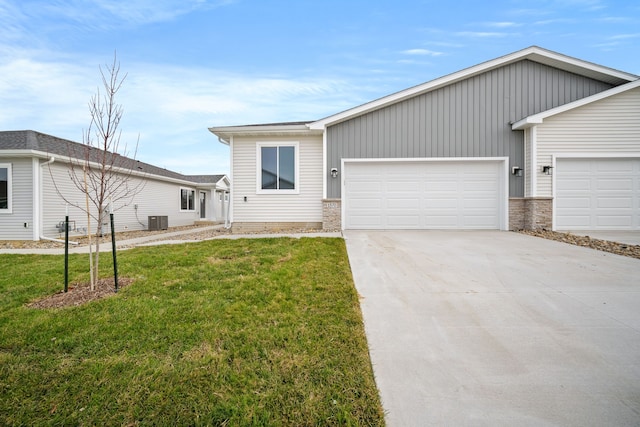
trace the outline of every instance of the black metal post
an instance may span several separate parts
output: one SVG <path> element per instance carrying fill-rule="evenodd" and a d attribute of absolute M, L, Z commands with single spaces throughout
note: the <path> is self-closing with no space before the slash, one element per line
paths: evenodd
<path fill-rule="evenodd" d="M 68 259 L 69 237 L 69 217 L 67 214 L 65 217 L 65 246 L 64 269 L 64 293 L 68 292 Z"/>
<path fill-rule="evenodd" d="M 117 267 L 116 246 L 116 242 L 114 224 L 114 214 L 110 212 L 110 222 L 112 241 L 112 248 L 113 260 L 114 274 L 115 292 L 118 293 L 118 271 Z"/>

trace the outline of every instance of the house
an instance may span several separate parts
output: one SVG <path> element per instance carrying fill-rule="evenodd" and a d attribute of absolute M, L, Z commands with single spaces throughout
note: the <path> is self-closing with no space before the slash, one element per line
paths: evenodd
<path fill-rule="evenodd" d="M 640 229 L 640 92 L 638 76 L 533 46 L 315 121 L 209 128 L 222 143 L 229 145 L 231 156 L 231 220 L 234 231 L 294 227 L 334 229 L 556 229 L 561 230 Z"/>
<path fill-rule="evenodd" d="M 29 130 L 0 132 L 0 240 L 34 240 L 58 238 L 63 231 L 65 215 L 69 215 L 71 235 L 86 234 L 89 229 L 86 212 L 82 209 L 86 206 L 85 195 L 72 183 L 70 173 L 74 164 L 88 152 L 93 165 L 97 165 L 99 150 L 89 148 L 85 145 Z M 131 175 L 127 184 L 132 188 L 137 187 L 141 190 L 132 197 L 114 202 L 115 231 L 140 230 L 156 227 L 191 225 L 199 221 L 224 222 L 228 211 L 228 194 L 230 183 L 226 175 L 184 175 L 116 154 L 122 176 Z M 98 229 L 95 223 L 90 226 L 94 233 Z"/>

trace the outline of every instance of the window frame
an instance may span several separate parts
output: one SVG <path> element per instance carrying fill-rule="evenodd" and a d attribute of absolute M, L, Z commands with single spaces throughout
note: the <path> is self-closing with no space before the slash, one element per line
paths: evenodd
<path fill-rule="evenodd" d="M 256 142 L 256 194 L 300 194 L 300 189 L 299 166 L 300 165 L 299 156 L 299 141 L 271 141 L 269 142 Z M 294 151 L 294 189 L 262 189 L 262 148 L 279 148 L 281 147 L 293 147 Z"/>
<path fill-rule="evenodd" d="M 196 211 L 195 206 L 195 189 L 183 187 L 181 187 L 180 190 L 180 212 L 194 212 Z M 183 191 L 186 191 L 187 201 L 187 209 L 183 209 Z M 192 196 L 191 201 L 192 205 L 190 209 L 189 207 L 189 194 L 193 195 Z"/>
<path fill-rule="evenodd" d="M 12 214 L 12 164 L 8 163 L 0 163 L 0 168 L 7 169 L 7 208 L 0 208 L 0 214 Z"/>

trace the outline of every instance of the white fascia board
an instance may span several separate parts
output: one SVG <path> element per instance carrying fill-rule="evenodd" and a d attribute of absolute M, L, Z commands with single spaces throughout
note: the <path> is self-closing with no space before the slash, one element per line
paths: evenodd
<path fill-rule="evenodd" d="M 0 157 L 6 158 L 27 157 L 48 159 L 52 157 L 58 157 L 52 154 L 34 150 L 28 149 L 13 149 L 11 150 L 0 150 Z"/>
<path fill-rule="evenodd" d="M 599 101 L 618 94 L 640 87 L 640 78 L 634 81 L 593 95 L 579 100 L 556 107 L 534 115 L 529 116 L 516 122 L 512 126 L 512 130 L 522 130 L 543 122 L 547 118 L 573 109 L 587 105 L 594 102 Z"/>
<path fill-rule="evenodd" d="M 228 145 L 230 140 L 231 136 L 280 136 L 312 134 L 319 134 L 319 132 L 311 130 L 307 124 L 268 124 L 264 125 L 227 126 L 221 127 L 210 127 L 209 131 L 216 135 L 221 143 Z"/>
<path fill-rule="evenodd" d="M 390 95 L 339 113 L 309 124 L 309 128 L 319 130 L 324 129 L 328 126 L 348 119 L 418 95 L 502 66 L 524 59 L 528 59 L 578 74 L 589 75 L 593 77 L 600 76 L 603 80 L 612 79 L 623 82 L 637 80 L 638 76 L 605 67 L 556 53 L 536 46 L 528 48 L 485 62 Z"/>

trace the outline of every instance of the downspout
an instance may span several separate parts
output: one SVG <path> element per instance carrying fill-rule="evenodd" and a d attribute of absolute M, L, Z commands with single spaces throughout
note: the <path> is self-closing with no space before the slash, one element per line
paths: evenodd
<path fill-rule="evenodd" d="M 230 227 L 229 214 L 229 207 L 231 202 L 231 198 L 230 193 L 225 191 L 223 194 L 223 211 L 226 211 L 225 215 L 225 223 L 224 228 L 228 230 L 231 226 Z M 224 200 L 228 197 L 228 201 Z M 225 207 L 226 205 L 226 209 L 224 209 Z"/>
<path fill-rule="evenodd" d="M 40 207 L 41 211 L 39 222 L 40 235 L 39 238 L 43 240 L 51 241 L 64 244 L 65 242 L 64 240 L 56 239 L 47 237 L 43 235 L 42 231 L 44 228 L 44 192 L 42 188 L 44 179 L 42 174 L 42 170 L 41 168 L 39 191 L 40 189 Z M 42 169 L 45 166 L 50 165 L 55 162 L 55 157 L 52 156 L 49 160 L 39 165 Z M 75 245 L 79 244 L 76 242 L 69 241 L 69 243 Z"/>

